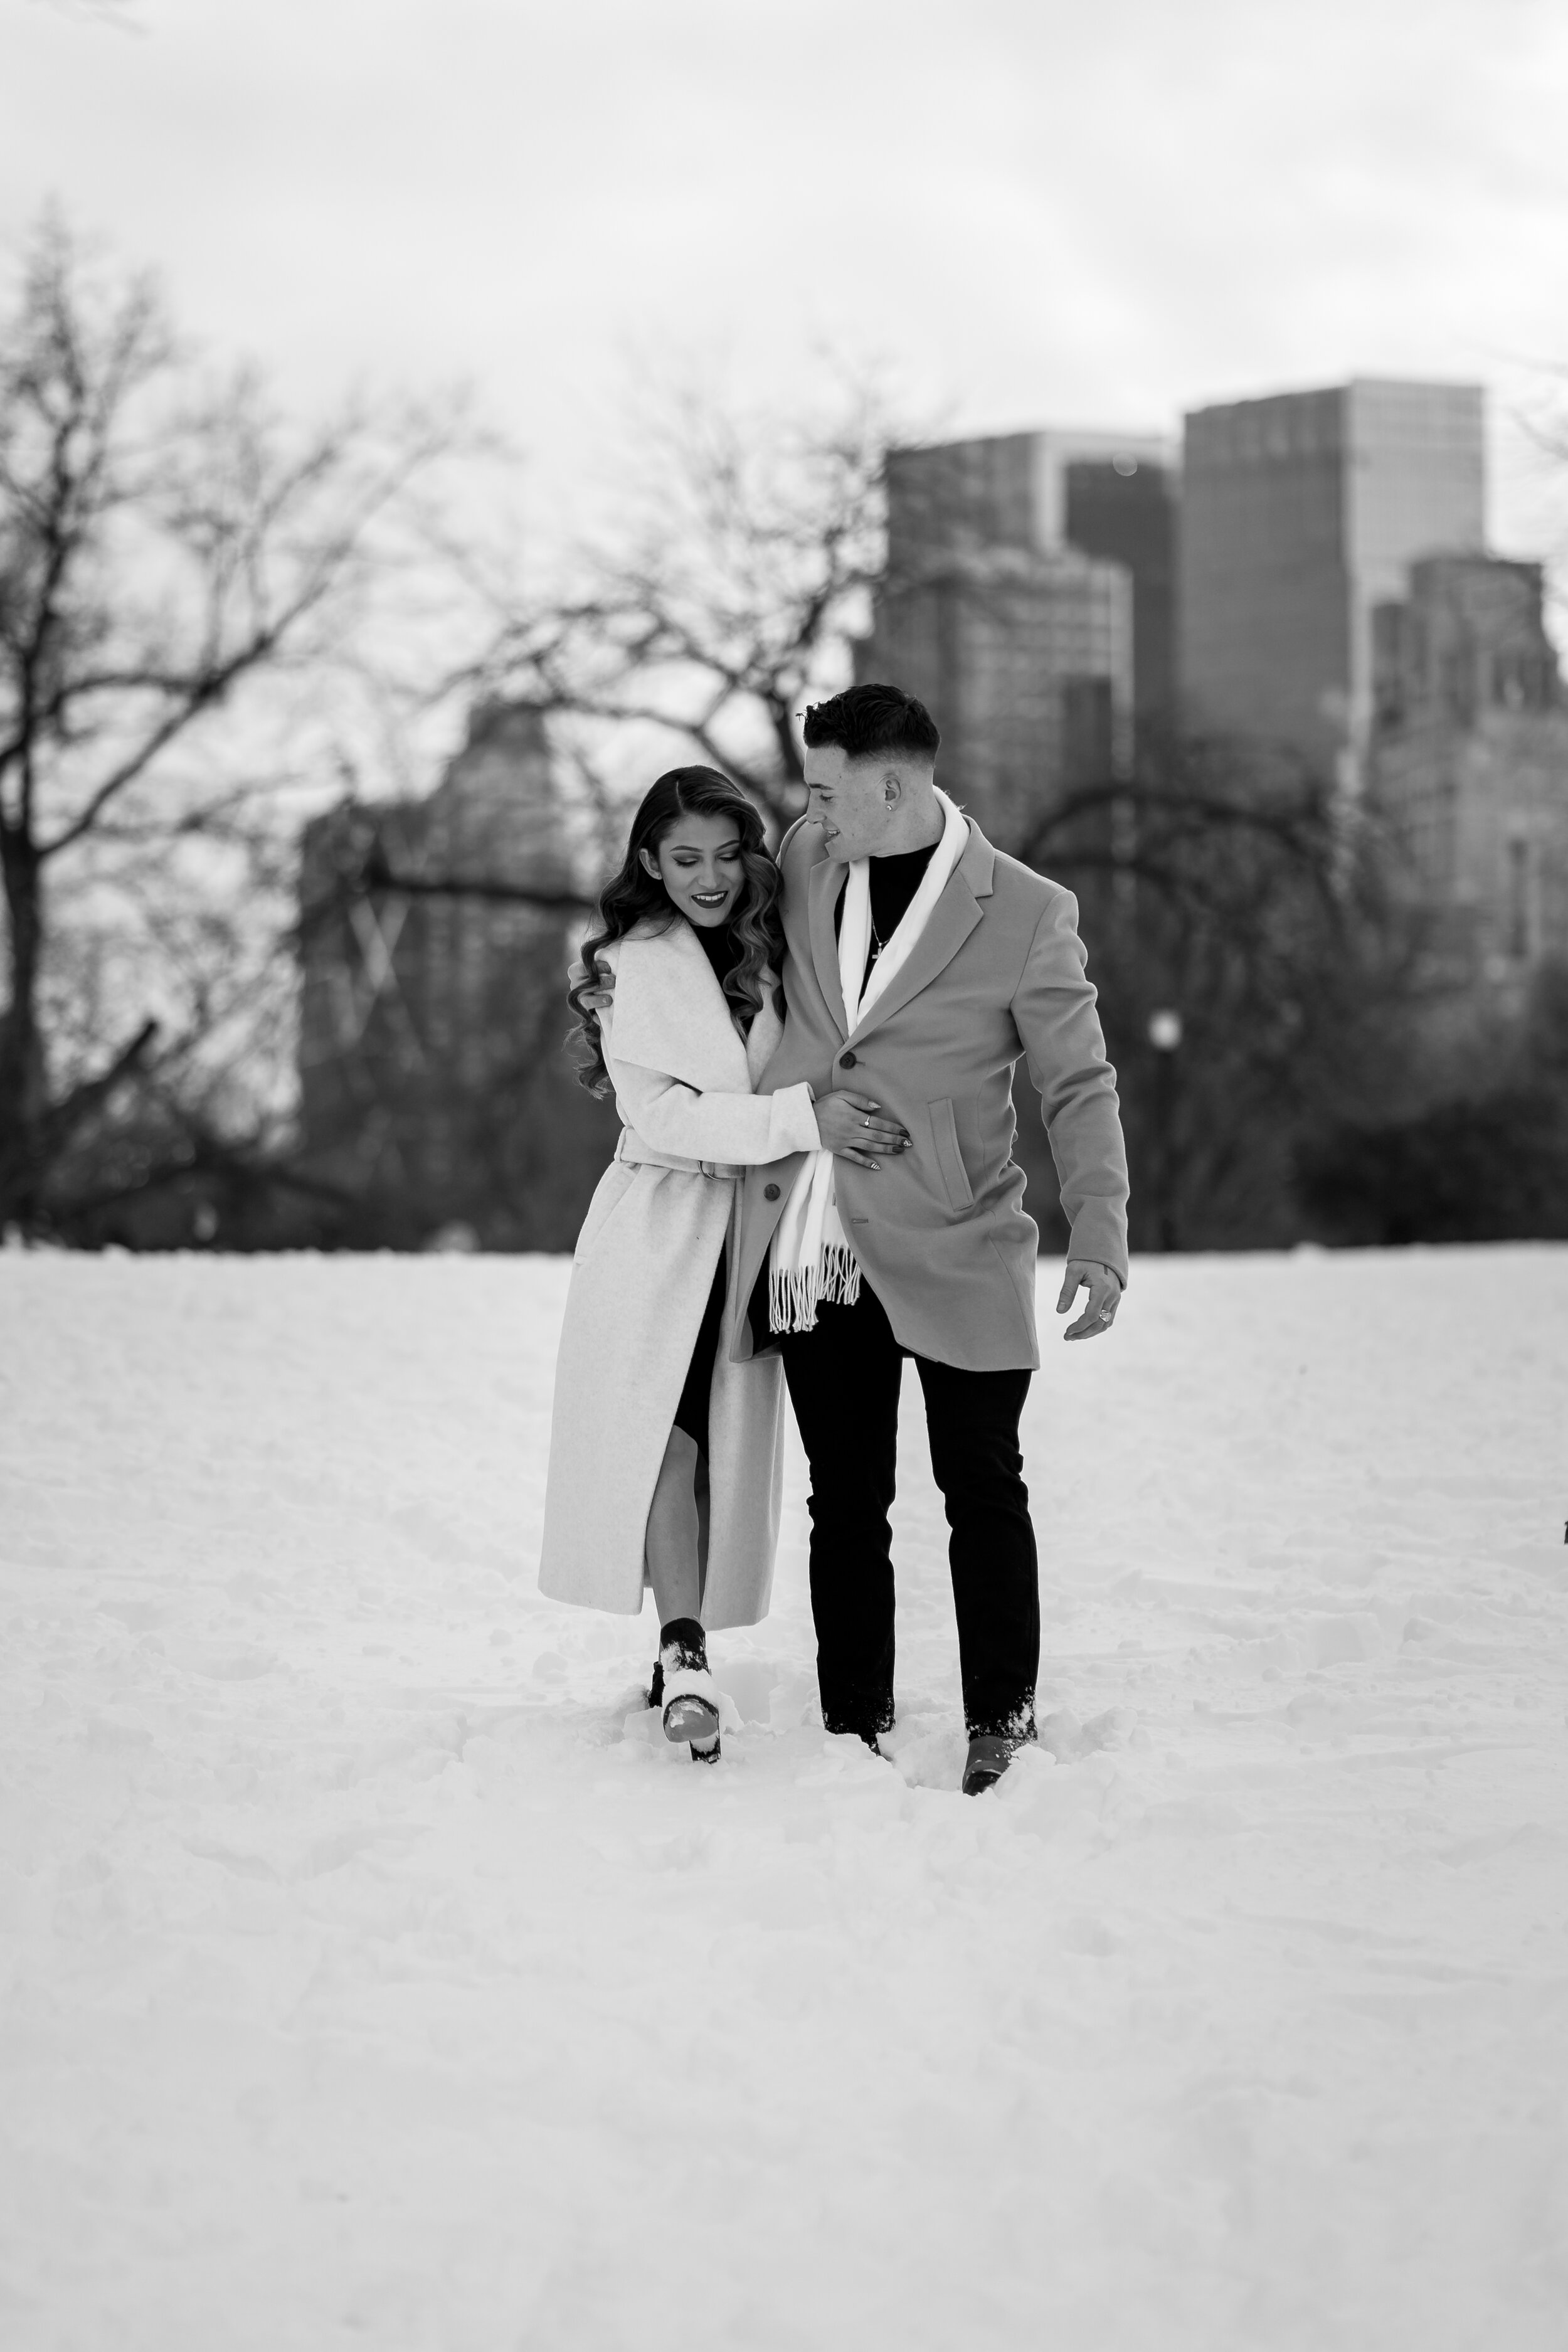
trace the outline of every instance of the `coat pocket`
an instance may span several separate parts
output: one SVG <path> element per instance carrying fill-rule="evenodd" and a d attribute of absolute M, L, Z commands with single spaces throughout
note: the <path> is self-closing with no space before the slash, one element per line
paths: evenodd
<path fill-rule="evenodd" d="M 951 1206 L 955 1210 L 963 1210 L 973 1205 L 973 1195 L 959 1147 L 952 1101 L 943 1098 L 926 1105 L 931 1127 L 935 1155 Z"/>

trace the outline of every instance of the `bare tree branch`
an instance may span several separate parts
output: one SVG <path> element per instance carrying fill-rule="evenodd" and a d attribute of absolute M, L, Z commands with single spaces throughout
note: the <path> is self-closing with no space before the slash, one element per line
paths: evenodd
<path fill-rule="evenodd" d="M 56 1069 L 39 1013 L 53 939 L 48 911 L 106 894 L 126 908 L 163 976 L 153 1000 L 179 998 L 185 1013 L 158 1058 L 197 1066 L 193 1030 L 232 1023 L 244 992 L 267 1000 L 261 971 L 280 942 L 243 941 L 244 987 L 215 987 L 223 927 L 175 917 L 136 886 L 132 862 L 182 844 L 247 858 L 274 897 L 284 887 L 259 807 L 295 787 L 286 761 L 237 784 L 230 768 L 239 721 L 255 736 L 264 695 L 292 680 L 357 679 L 364 636 L 415 563 L 428 565 L 413 514 L 448 457 L 465 449 L 463 411 L 453 402 L 434 411 L 358 403 L 303 435 L 273 412 L 255 375 L 203 376 L 178 349 L 151 284 L 107 275 L 53 215 L 34 233 L 16 307 L 0 323 L 0 860 L 9 989 L 0 1030 L 0 1217 L 30 1217 L 51 1151 L 127 1071 L 148 1067 L 146 1037 L 129 1064 L 111 1047 L 100 1073 Z M 165 857 L 163 895 L 181 887 Z"/>
<path fill-rule="evenodd" d="M 850 646 L 884 561 L 882 460 L 896 430 L 886 403 L 873 385 L 850 384 L 829 416 L 806 426 L 774 417 L 738 418 L 688 392 L 645 416 L 636 453 L 642 492 L 626 506 L 619 543 L 580 552 L 576 591 L 505 613 L 482 675 L 556 711 L 592 723 L 610 740 L 659 730 L 733 776 L 779 826 L 797 814 L 802 794 L 797 725 L 805 700 L 848 682 Z"/>

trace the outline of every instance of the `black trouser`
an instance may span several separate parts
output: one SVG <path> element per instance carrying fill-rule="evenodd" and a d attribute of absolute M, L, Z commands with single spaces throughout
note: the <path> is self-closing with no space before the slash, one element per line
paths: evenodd
<path fill-rule="evenodd" d="M 880 1304 L 863 1278 L 858 1305 L 820 1308 L 816 1331 L 782 1336 L 786 1379 L 811 1471 L 810 1588 L 818 1646 L 819 1685 L 826 1727 L 870 1737 L 893 1723 L 895 1594 L 889 1512 L 895 1492 L 897 1423 L 902 1354 Z M 1040 1641 L 1037 1553 L 1016 1435 L 1029 1370 L 968 1371 L 916 1357 L 925 1401 L 933 1473 L 945 1502 L 965 1714 L 969 1734 L 1031 1735 Z"/>
<path fill-rule="evenodd" d="M 727 1291 L 727 1252 L 721 1249 L 672 1424 L 692 1438 L 703 1460 L 708 1456 L 710 1390 Z"/>

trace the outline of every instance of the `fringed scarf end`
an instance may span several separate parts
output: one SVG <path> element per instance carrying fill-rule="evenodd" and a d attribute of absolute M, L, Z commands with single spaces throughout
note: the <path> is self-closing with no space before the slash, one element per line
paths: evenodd
<path fill-rule="evenodd" d="M 859 1297 L 861 1269 L 853 1251 L 846 1245 L 835 1244 L 825 1248 L 816 1263 L 805 1268 L 791 1269 L 773 1265 L 769 1272 L 769 1326 L 773 1334 L 815 1330 L 819 1306 L 830 1304 L 855 1305 Z"/>

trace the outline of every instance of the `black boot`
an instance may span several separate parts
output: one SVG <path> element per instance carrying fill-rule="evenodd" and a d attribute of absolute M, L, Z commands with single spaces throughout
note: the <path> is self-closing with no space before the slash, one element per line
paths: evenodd
<path fill-rule="evenodd" d="M 994 1787 L 1009 1767 L 1019 1748 L 1037 1738 L 1032 1722 L 1023 1731 L 1003 1735 L 978 1735 L 970 1740 L 962 1786 L 963 1794 L 977 1795 Z"/>
<path fill-rule="evenodd" d="M 718 1691 L 709 1669 L 703 1628 L 696 1619 L 679 1619 L 661 1627 L 658 1675 L 665 1735 L 670 1741 L 688 1740 L 694 1761 L 715 1762 L 720 1757 L 720 1717 Z"/>

